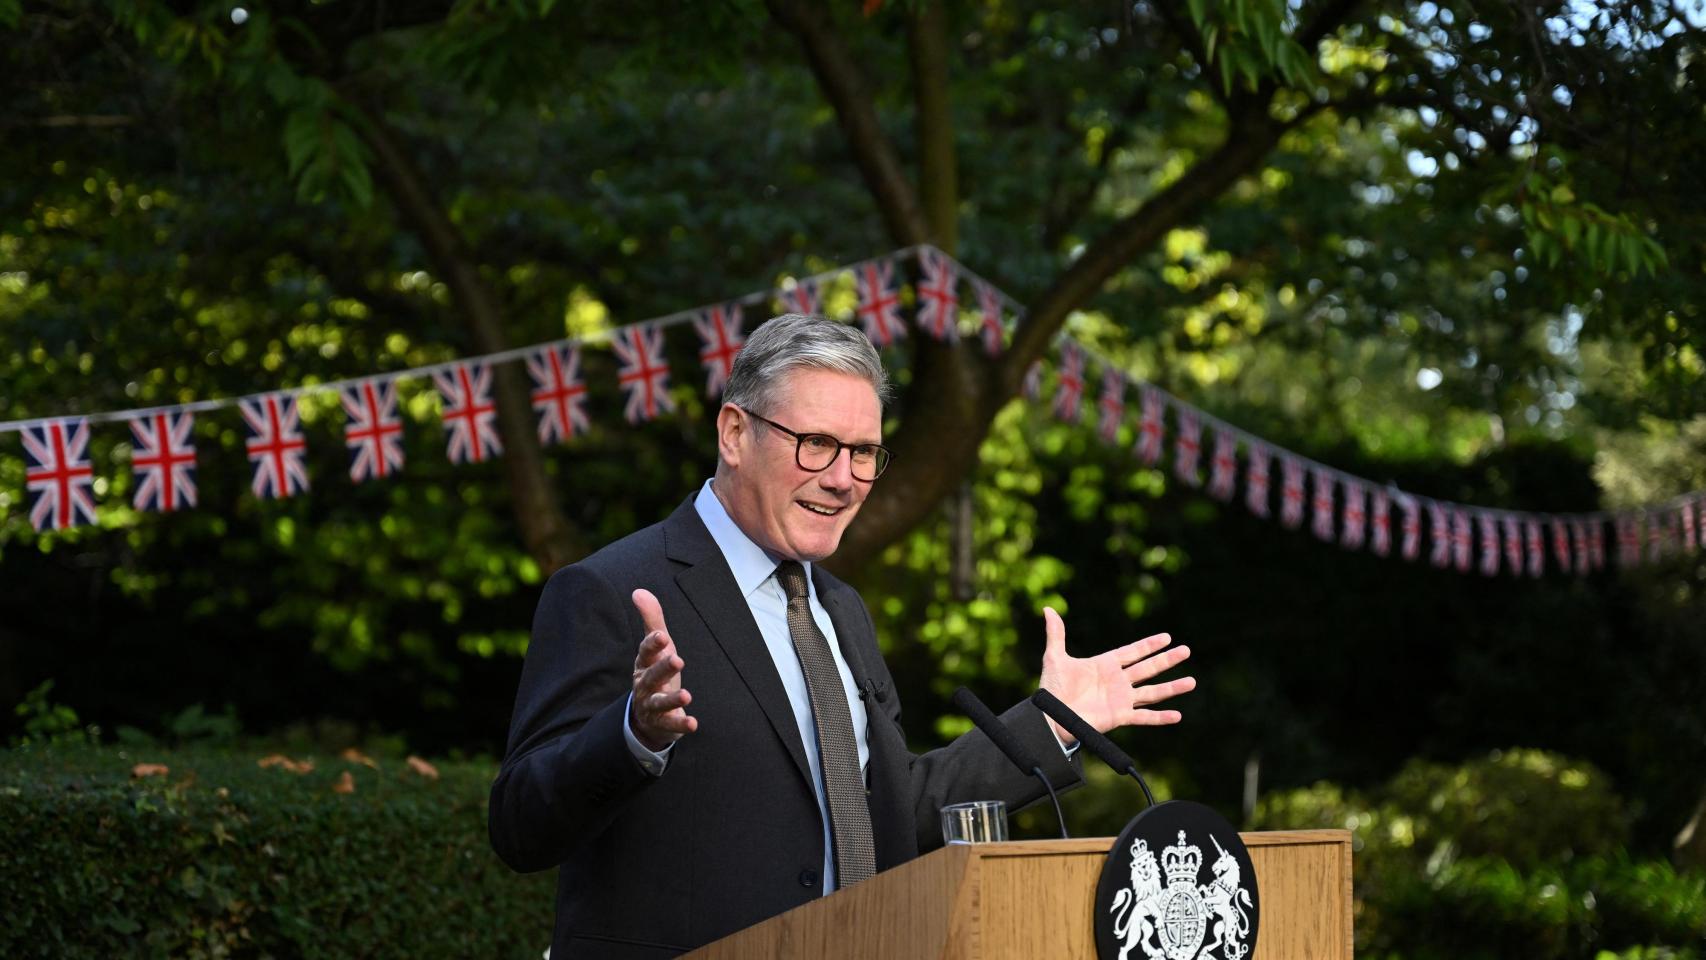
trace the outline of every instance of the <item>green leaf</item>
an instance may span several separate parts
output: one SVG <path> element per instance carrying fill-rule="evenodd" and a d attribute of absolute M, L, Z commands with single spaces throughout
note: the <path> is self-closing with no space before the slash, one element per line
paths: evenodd
<path fill-rule="evenodd" d="M 1232 48 L 1223 49 L 1219 64 L 1223 91 L 1228 94 L 1232 92 L 1234 76 L 1238 66 L 1234 62 L 1237 58 Z"/>
<path fill-rule="evenodd" d="M 0 26 L 16 29 L 20 21 L 22 12 L 21 0 L 0 0 Z"/>

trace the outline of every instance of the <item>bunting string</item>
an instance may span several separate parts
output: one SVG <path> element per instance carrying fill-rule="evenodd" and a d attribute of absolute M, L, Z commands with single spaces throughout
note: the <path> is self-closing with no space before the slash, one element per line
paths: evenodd
<path fill-rule="evenodd" d="M 28 521 L 40 532 L 95 523 L 95 469 L 87 450 L 93 425 L 123 421 L 132 431 L 133 506 L 156 513 L 199 507 L 193 426 L 198 416 L 236 408 L 244 424 L 253 496 L 264 500 L 303 495 L 311 489 L 299 403 L 311 395 L 335 393 L 345 417 L 351 483 L 383 482 L 406 467 L 396 384 L 429 378 L 438 393 L 448 461 L 477 464 L 504 455 L 492 391 L 495 365 L 521 361 L 531 380 L 531 400 L 541 444 L 566 444 L 590 431 L 589 386 L 581 371 L 582 347 L 607 342 L 618 360 L 616 379 L 627 423 L 641 424 L 677 410 L 665 348 L 666 331 L 689 322 L 698 336 L 706 397 L 719 397 L 745 338 L 744 311 L 753 308 L 821 313 L 827 286 L 850 277 L 858 300 L 852 316 L 877 348 L 890 348 L 909 336 L 904 314 L 906 285 L 911 284 L 914 330 L 946 344 L 973 337 L 990 356 L 1000 355 L 1023 304 L 934 246 L 917 246 L 786 281 L 778 287 L 600 332 L 392 372 L 175 405 L 0 422 L 0 434 L 19 433 L 24 456 Z M 1248 513 L 1297 530 L 1307 521 L 1314 537 L 1343 549 L 1414 562 L 1426 551 L 1429 565 L 1462 573 L 1538 577 L 1548 571 L 1581 575 L 1606 568 L 1606 529 L 1610 527 L 1619 567 L 1652 563 L 1706 546 L 1706 492 L 1696 491 L 1653 505 L 1624 510 L 1568 513 L 1517 511 L 1436 500 L 1339 470 L 1264 440 L 1146 382 L 1064 333 L 1055 339 L 1053 392 L 1044 393 L 1045 360 L 1032 363 L 1023 379 L 1022 398 L 1066 423 L 1083 424 L 1083 406 L 1093 406 L 1092 428 L 1104 443 L 1115 444 L 1128 420 L 1127 395 L 1135 392 L 1139 408 L 1130 455 L 1144 468 L 1158 468 L 1169 453 L 1175 479 L 1224 503 L 1241 498 Z"/>

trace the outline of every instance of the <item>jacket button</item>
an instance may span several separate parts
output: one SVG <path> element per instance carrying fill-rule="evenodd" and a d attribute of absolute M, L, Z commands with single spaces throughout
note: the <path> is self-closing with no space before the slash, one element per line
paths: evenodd
<path fill-rule="evenodd" d="M 821 886 L 821 880 L 818 872 L 808 868 L 800 872 L 798 879 L 801 885 L 808 888 L 815 888 Z"/>

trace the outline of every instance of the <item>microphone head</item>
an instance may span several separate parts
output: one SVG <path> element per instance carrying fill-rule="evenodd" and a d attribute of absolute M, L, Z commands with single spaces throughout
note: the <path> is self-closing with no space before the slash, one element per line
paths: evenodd
<path fill-rule="evenodd" d="M 1045 713 L 1063 726 L 1082 744 L 1111 768 L 1122 773 L 1135 770 L 1135 763 L 1107 737 L 1097 730 L 1049 691 L 1040 688 L 1032 697 L 1032 701 Z"/>
<path fill-rule="evenodd" d="M 952 701 L 995 745 L 1011 761 L 1024 772 L 1029 773 L 1041 766 L 1024 746 L 987 706 L 966 687 L 962 685 L 953 696 Z"/>

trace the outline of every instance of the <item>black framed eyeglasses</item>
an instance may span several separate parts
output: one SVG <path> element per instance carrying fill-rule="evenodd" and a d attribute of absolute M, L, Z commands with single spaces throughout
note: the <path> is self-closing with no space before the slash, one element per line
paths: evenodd
<path fill-rule="evenodd" d="M 820 472 L 829 468 L 844 449 L 848 450 L 852 477 L 863 482 L 873 482 L 884 472 L 893 459 L 893 453 L 883 445 L 872 443 L 848 444 L 829 434 L 798 432 L 747 409 L 747 414 L 796 440 L 796 463 L 801 469 L 811 472 Z"/>

